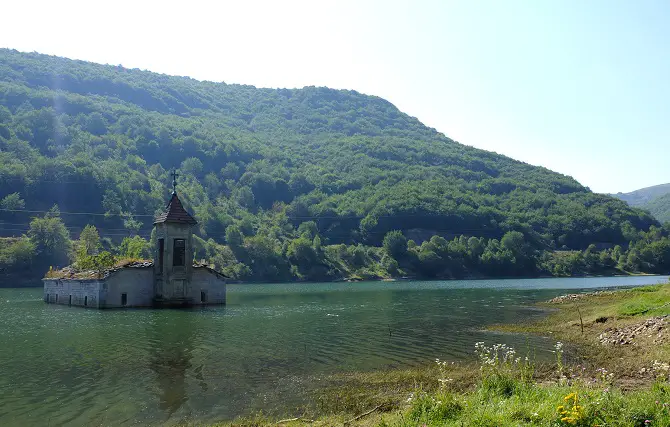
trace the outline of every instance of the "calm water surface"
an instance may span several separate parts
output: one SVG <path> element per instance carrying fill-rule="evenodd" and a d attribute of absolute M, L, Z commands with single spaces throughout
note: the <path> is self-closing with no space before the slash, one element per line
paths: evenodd
<path fill-rule="evenodd" d="M 667 277 L 640 277 L 458 281 L 245 285 L 228 285 L 228 306 L 198 310 L 95 310 L 43 304 L 41 289 L 0 289 L 0 426 L 18 426 L 174 424 L 187 420 L 208 421 L 228 419 L 260 410 L 285 410 L 308 403 L 325 376 L 337 372 L 409 367 L 429 363 L 436 358 L 458 360 L 472 358 L 475 341 L 504 342 L 521 350 L 530 345 L 539 357 L 547 357 L 554 342 L 550 339 L 483 332 L 483 327 L 491 323 L 527 321 L 543 314 L 530 305 L 566 292 L 613 286 L 631 286 L 668 281 Z"/>

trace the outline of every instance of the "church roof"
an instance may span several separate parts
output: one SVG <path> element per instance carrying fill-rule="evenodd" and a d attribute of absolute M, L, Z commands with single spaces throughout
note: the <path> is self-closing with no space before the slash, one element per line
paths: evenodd
<path fill-rule="evenodd" d="M 94 270 L 77 271 L 71 267 L 66 267 L 59 270 L 50 270 L 42 280 L 58 279 L 84 280 L 91 280 L 95 281 L 106 278 L 111 274 L 124 269 L 131 268 L 136 269 L 149 268 L 153 268 L 154 264 L 153 260 L 122 260 L 114 266 L 103 271 L 101 277 L 101 272 Z M 193 263 L 193 269 L 203 269 L 218 276 L 225 278 L 230 277 L 214 269 L 206 264 L 195 261 Z"/>
<path fill-rule="evenodd" d="M 178 197 L 174 191 L 170 200 L 164 212 L 155 218 L 154 224 L 165 223 L 173 223 L 194 225 L 198 222 L 186 211 Z"/>

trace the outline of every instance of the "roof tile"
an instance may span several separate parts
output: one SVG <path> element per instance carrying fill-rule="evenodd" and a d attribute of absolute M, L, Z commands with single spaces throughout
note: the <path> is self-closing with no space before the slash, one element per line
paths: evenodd
<path fill-rule="evenodd" d="M 155 218 L 154 224 L 165 223 L 173 223 L 194 225 L 198 223 L 184 208 L 175 191 L 166 208 L 166 211 Z"/>

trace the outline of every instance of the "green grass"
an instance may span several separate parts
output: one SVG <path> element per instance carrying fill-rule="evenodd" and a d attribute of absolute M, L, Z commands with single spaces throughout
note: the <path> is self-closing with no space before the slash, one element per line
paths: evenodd
<path fill-rule="evenodd" d="M 553 371 L 553 379 L 547 378 L 541 379 L 525 377 L 517 365 L 508 368 L 500 364 L 496 368 L 477 369 L 479 376 L 464 392 L 460 381 L 448 382 L 446 386 L 426 390 L 420 387 L 404 394 L 403 404 L 387 407 L 369 402 L 364 407 L 352 406 L 341 412 L 320 416 L 306 415 L 298 419 L 278 423 L 287 426 L 312 425 L 318 426 L 353 425 L 387 427 L 442 426 L 474 426 L 499 427 L 532 425 L 539 426 L 670 426 L 670 384 L 667 380 L 657 380 L 645 387 L 632 391 L 625 391 L 611 384 L 617 380 L 590 370 L 573 369 L 569 374 L 561 379 L 558 371 Z M 259 416 L 218 425 L 233 427 L 244 427 L 276 425 L 278 420 Z M 574 393 L 578 398 L 577 404 L 582 408 L 572 413 L 574 423 L 560 420 L 567 415 L 562 410 L 569 409 L 574 400 L 565 398 Z M 433 369 L 432 383 L 438 383 L 445 373 Z M 457 364 L 446 375 L 459 374 L 463 369 Z M 365 417 L 352 421 L 358 414 L 363 414 L 373 407 L 377 409 Z"/>
<path fill-rule="evenodd" d="M 609 329 L 622 328 L 640 323 L 651 317 L 670 314 L 670 283 L 594 295 L 561 304 L 541 304 L 555 311 L 536 323 L 519 325 L 497 325 L 494 329 L 520 333 L 527 333 L 550 336 L 557 340 L 568 342 L 578 347 L 580 357 L 591 365 L 604 366 L 621 377 L 628 377 L 635 381 L 633 373 L 657 360 L 670 360 L 670 345 L 655 345 L 652 338 L 642 335 L 636 337 L 636 345 L 618 346 L 603 346 L 597 338 Z"/>
<path fill-rule="evenodd" d="M 485 393 L 481 386 L 472 392 L 465 394 L 442 392 L 431 395 L 424 395 L 412 402 L 410 408 L 399 414 L 388 415 L 380 425 L 403 427 L 408 426 L 523 426 L 527 425 L 548 426 L 576 425 L 581 426 L 670 426 L 670 409 L 667 405 L 670 393 L 670 384 L 659 384 L 649 389 L 625 393 L 619 389 L 600 386 L 574 385 L 541 385 L 535 384 L 519 385 L 511 395 Z M 576 393 L 581 410 L 576 412 L 573 425 L 569 420 L 561 421 L 562 416 L 558 407 L 570 405 L 564 399 L 572 393 Z"/>
<path fill-rule="evenodd" d="M 617 314 L 630 317 L 641 315 L 648 315 L 652 316 L 670 314 L 670 286 L 666 285 L 655 285 L 624 291 L 619 297 Z"/>
<path fill-rule="evenodd" d="M 618 311 L 618 314 L 625 316 L 635 316 L 643 314 L 649 312 L 653 310 L 654 306 L 646 302 L 632 302 L 622 306 Z"/>

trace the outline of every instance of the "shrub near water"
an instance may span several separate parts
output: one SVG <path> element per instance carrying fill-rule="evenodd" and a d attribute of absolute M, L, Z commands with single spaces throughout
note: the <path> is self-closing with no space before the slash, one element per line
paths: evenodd
<path fill-rule="evenodd" d="M 482 341 L 475 344 L 475 351 L 479 357 L 482 372 L 481 389 L 485 395 L 491 395 L 512 396 L 516 392 L 529 383 L 532 378 L 533 368 L 527 356 L 522 361 L 514 349 L 503 344 L 497 344 L 491 347 L 486 347 Z"/>
<path fill-rule="evenodd" d="M 397 419 L 384 421 L 381 425 L 406 426 L 509 426 L 533 425 L 544 426 L 653 426 L 670 427 L 670 364 L 657 361 L 649 368 L 655 375 L 655 382 L 649 389 L 624 393 L 613 385 L 615 381 L 614 375 L 603 368 L 591 370 L 583 366 L 565 366 L 563 360 L 561 343 L 557 343 L 555 350 L 557 361 L 553 375 L 540 385 L 534 378 L 535 366 L 529 359 L 520 357 L 514 349 L 503 344 L 488 346 L 477 342 L 475 351 L 478 356 L 481 374 L 479 382 L 471 392 L 459 394 L 453 392 L 450 373 L 455 364 L 437 360 L 440 389 L 434 393 L 415 392 L 408 397 L 409 409 Z"/>

